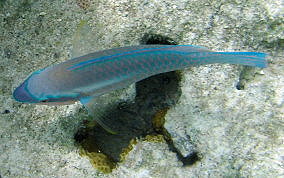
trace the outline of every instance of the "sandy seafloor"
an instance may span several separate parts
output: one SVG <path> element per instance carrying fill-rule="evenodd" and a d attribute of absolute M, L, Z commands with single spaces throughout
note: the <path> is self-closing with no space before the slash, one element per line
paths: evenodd
<path fill-rule="evenodd" d="M 0 177 L 284 177 L 284 115 L 283 111 L 284 89 L 284 6 L 282 0 L 237 0 L 233 1 L 221 0 L 206 1 L 184 0 L 175 1 L 169 0 L 103 0 L 99 1 L 93 0 L 88 1 L 62 0 L 53 1 L 37 0 L 1 0 L 0 5 L 0 135 Z M 264 69 L 254 69 L 243 78 L 244 86 L 241 90 L 236 87 L 244 69 L 236 65 L 223 65 L 217 64 L 190 68 L 182 72 L 183 78 L 180 85 L 181 93 L 178 103 L 167 111 L 165 127 L 170 134 L 175 145 L 183 155 L 187 155 L 193 147 L 200 159 L 190 166 L 182 166 L 175 153 L 171 151 L 166 143 L 139 141 L 123 162 L 119 163 L 112 173 L 104 174 L 93 168 L 88 159 L 80 156 L 74 142 L 74 136 L 86 114 L 78 114 L 82 109 L 80 102 L 69 106 L 50 107 L 21 104 L 12 99 L 11 93 L 31 72 L 55 63 L 58 63 L 70 58 L 75 49 L 74 37 L 78 26 L 85 19 L 92 28 L 92 40 L 82 48 L 86 51 L 93 51 L 115 47 L 139 44 L 143 35 L 147 33 L 159 34 L 172 38 L 180 44 L 190 44 L 204 46 L 217 51 L 258 51 L 267 53 L 269 65 Z M 84 2 L 88 4 L 85 9 L 77 5 Z"/>

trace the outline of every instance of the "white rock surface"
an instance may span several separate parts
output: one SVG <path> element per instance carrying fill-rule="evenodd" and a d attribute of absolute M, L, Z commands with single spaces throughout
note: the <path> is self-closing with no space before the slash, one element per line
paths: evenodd
<path fill-rule="evenodd" d="M 0 177 L 164 177 L 283 177 L 284 152 L 283 143 L 284 139 L 283 106 L 284 91 L 283 48 L 284 31 L 283 16 L 283 2 L 279 0 L 196 1 L 182 0 L 178 1 L 166 0 L 131 1 L 125 0 L 109 0 L 95 1 L 86 11 L 76 5 L 76 1 L 68 1 L 60 0 L 51 2 L 43 0 L 0 1 L 0 128 Z M 80 157 L 73 138 L 81 123 L 86 117 L 86 112 L 81 112 L 81 104 L 54 107 L 26 105 L 15 102 L 11 95 L 13 89 L 23 81 L 31 72 L 52 64 L 62 62 L 69 58 L 72 50 L 72 41 L 77 27 L 81 20 L 87 20 L 94 32 L 93 50 L 138 44 L 144 33 L 155 33 L 171 37 L 181 44 L 191 44 L 205 46 L 213 50 L 228 51 L 260 51 L 270 53 L 268 69 L 256 70 L 256 75 L 246 82 L 245 90 L 235 89 L 242 68 L 230 65 L 214 65 L 191 68 L 184 72 L 184 79 L 181 86 L 183 92 L 179 102 L 175 107 L 170 109 L 166 117 L 166 127 L 171 134 L 176 145 L 185 156 L 188 152 L 189 143 L 181 143 L 180 140 L 189 140 L 202 158 L 192 166 L 182 167 L 175 154 L 168 150 L 167 144 L 159 143 L 139 142 L 126 160 L 113 173 L 105 175 L 94 169 L 86 158 Z"/>

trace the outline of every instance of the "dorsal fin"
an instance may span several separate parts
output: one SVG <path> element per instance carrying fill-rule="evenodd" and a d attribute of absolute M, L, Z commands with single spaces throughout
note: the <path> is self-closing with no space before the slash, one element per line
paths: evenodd
<path fill-rule="evenodd" d="M 72 43 L 73 47 L 71 53 L 71 58 L 75 58 L 92 52 L 97 51 L 96 44 L 96 36 L 94 32 L 92 30 L 90 25 L 89 25 L 87 20 L 81 20 L 77 26 L 73 39 Z"/>

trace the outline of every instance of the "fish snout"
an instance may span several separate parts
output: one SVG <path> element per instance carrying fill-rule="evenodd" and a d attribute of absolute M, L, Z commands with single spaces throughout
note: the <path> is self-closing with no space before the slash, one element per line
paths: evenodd
<path fill-rule="evenodd" d="M 13 95 L 14 99 L 17 101 L 25 103 L 36 103 L 40 101 L 37 100 L 31 95 L 26 86 L 28 84 L 25 82 L 23 83 L 18 87 L 14 90 Z"/>

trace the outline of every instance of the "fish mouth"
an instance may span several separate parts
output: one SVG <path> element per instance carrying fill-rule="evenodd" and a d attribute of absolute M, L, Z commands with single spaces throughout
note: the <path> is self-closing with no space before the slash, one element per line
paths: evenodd
<path fill-rule="evenodd" d="M 39 101 L 34 98 L 30 93 L 27 88 L 27 83 L 26 81 L 23 83 L 18 87 L 14 90 L 13 95 L 14 99 L 19 102 L 28 103 L 38 103 Z"/>

